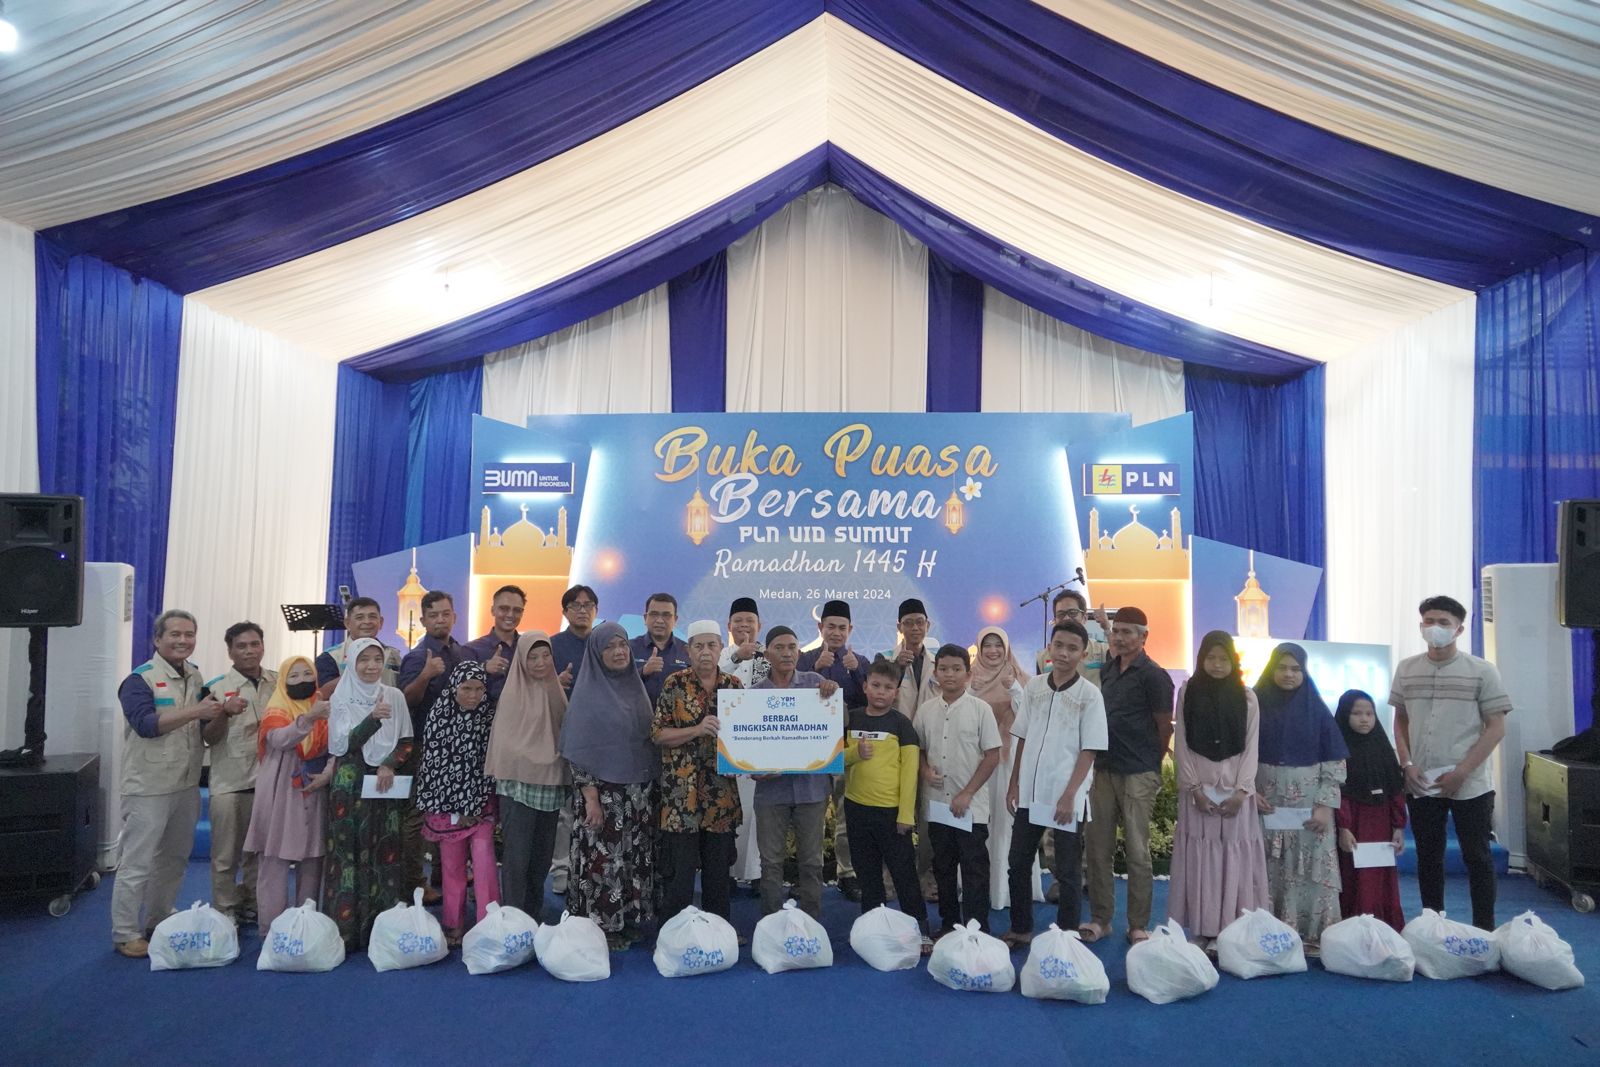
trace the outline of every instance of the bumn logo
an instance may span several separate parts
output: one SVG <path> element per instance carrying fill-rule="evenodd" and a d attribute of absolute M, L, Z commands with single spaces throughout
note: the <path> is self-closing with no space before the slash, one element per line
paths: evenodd
<path fill-rule="evenodd" d="M 542 493 L 571 494 L 574 490 L 574 464 L 565 462 L 487 463 L 482 472 L 483 493 L 489 494 Z"/>

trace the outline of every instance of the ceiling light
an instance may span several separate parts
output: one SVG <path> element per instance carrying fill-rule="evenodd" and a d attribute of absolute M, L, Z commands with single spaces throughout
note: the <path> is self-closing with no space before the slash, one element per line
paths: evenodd
<path fill-rule="evenodd" d="M 16 26 L 5 18 L 4 4 L 0 1 L 0 53 L 11 53 L 16 51 L 19 45 L 20 38 Z"/>

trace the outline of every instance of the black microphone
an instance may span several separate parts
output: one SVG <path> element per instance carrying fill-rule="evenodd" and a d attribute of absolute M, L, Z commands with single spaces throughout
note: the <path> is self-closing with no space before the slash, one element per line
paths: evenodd
<path fill-rule="evenodd" d="M 1086 585 L 1086 580 L 1082 567 L 1077 567 L 1075 570 L 1077 582 L 1081 585 Z"/>

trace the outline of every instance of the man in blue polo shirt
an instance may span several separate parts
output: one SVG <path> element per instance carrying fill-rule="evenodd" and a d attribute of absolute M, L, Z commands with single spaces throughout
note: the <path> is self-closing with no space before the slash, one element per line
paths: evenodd
<path fill-rule="evenodd" d="M 636 668 L 639 672 L 652 705 L 656 702 L 667 677 L 689 666 L 687 645 L 672 632 L 677 616 L 678 603 L 671 593 L 653 593 L 647 598 L 645 609 L 646 634 L 631 641 L 630 645 Z"/>
<path fill-rule="evenodd" d="M 551 635 L 550 642 L 555 666 L 560 682 L 569 694 L 583 667 L 587 639 L 597 619 L 598 597 L 594 590 L 587 585 L 577 584 L 566 590 L 561 599 L 562 611 L 567 624 L 565 628 Z"/>
<path fill-rule="evenodd" d="M 505 585 L 496 590 L 492 598 L 493 626 L 489 632 L 463 646 L 462 660 L 483 663 L 488 676 L 487 689 L 491 698 L 497 700 L 505 683 L 507 671 L 515 652 L 518 636 L 518 626 L 525 611 L 526 597 L 522 589 L 514 585 Z"/>

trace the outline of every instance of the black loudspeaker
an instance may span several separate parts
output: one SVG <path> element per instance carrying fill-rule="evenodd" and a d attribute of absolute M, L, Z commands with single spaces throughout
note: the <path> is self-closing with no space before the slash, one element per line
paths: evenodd
<path fill-rule="evenodd" d="M 56 496 L 32 494 L 0 494 L 0 574 L 6 577 L 0 584 L 0 627 L 71 626 L 81 624 L 83 585 L 83 499 L 78 496 Z"/>
<path fill-rule="evenodd" d="M 1557 620 L 1561 625 L 1574 628 L 1600 629 L 1600 500 L 1568 500 L 1559 502 Z"/>

